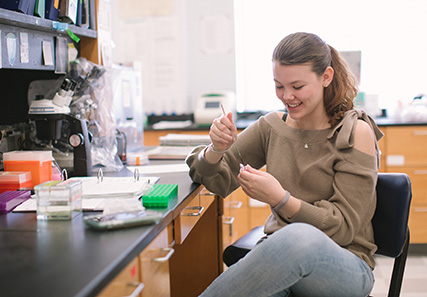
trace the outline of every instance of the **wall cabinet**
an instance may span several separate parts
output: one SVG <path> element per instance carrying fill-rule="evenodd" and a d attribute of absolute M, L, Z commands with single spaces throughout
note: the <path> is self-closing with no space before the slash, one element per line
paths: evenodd
<path fill-rule="evenodd" d="M 53 21 L 0 8 L 0 80 L 8 83 L 6 87 L 0 89 L 0 125 L 11 125 L 28 121 L 28 89 L 31 82 L 35 80 L 55 80 L 60 78 L 61 73 L 55 73 L 57 56 L 56 49 L 57 37 L 71 43 L 71 39 L 67 33 L 53 29 Z M 69 30 L 81 39 L 75 46 L 79 50 L 79 55 L 95 63 L 100 64 L 98 46 L 97 31 L 93 29 L 87 29 L 69 24 Z M 67 45 L 62 52 L 61 61 L 67 61 Z M 92 0 L 97 12 L 99 0 Z M 48 51 L 52 57 L 52 63 L 47 63 Z"/>
<path fill-rule="evenodd" d="M 55 70 L 55 37 L 61 37 L 71 41 L 67 31 L 54 30 L 54 25 L 56 22 L 38 17 L 0 8 L 0 21 L 1 39 L 4 41 L 0 43 L 1 49 L 1 58 L 2 64 L 0 68 L 11 69 L 53 70 Z M 76 26 L 70 24 L 68 27 L 71 32 L 81 38 L 85 38 L 82 42 L 86 54 L 93 52 L 97 52 L 97 31 L 94 29 L 89 29 Z M 53 58 L 53 64 L 47 64 L 44 58 L 47 48 L 42 47 L 49 44 L 50 53 Z M 11 43 L 15 44 L 15 53 L 12 57 Z M 88 40 L 92 40 L 91 44 L 87 46 L 83 43 Z M 94 3 L 96 10 L 98 0 Z M 21 34 L 25 34 L 24 38 Z"/>

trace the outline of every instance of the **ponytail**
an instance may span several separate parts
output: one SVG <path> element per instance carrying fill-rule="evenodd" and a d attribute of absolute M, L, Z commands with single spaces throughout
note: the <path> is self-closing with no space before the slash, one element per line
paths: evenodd
<path fill-rule="evenodd" d="M 330 85 L 324 89 L 324 106 L 329 119 L 330 124 L 334 126 L 342 119 L 346 111 L 353 109 L 353 100 L 357 94 L 356 81 L 354 76 L 349 69 L 346 62 L 341 57 L 339 54 L 332 46 L 328 45 L 330 49 L 331 59 L 331 66 L 334 70 L 334 76 Z"/>

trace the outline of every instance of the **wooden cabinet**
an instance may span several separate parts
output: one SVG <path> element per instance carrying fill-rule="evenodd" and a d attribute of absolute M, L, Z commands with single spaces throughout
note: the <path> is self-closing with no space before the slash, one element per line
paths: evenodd
<path fill-rule="evenodd" d="M 171 223 L 168 228 L 164 229 L 139 255 L 139 259 L 141 275 L 141 282 L 144 286 L 141 297 L 153 296 L 164 297 L 170 296 L 170 273 L 169 275 L 170 259 L 175 251 L 173 247 L 173 242 L 171 239 L 173 236 L 173 226 Z"/>
<path fill-rule="evenodd" d="M 140 270 L 138 258 L 136 258 L 128 264 L 119 274 L 114 280 L 109 283 L 97 296 L 98 297 L 110 297 L 125 296 L 129 296 L 133 294 L 132 296 L 140 296 L 141 291 L 144 289 L 144 285 L 140 281 Z"/>
<path fill-rule="evenodd" d="M 249 229 L 249 223 L 248 202 L 248 198 L 241 188 L 238 189 L 225 198 L 224 202 L 223 229 L 223 244 L 225 248 L 247 232 Z"/>
<path fill-rule="evenodd" d="M 157 146 L 160 144 L 159 139 L 159 137 L 164 136 L 168 134 L 188 134 L 203 135 L 207 135 L 209 131 L 205 130 L 145 130 L 144 133 L 144 145 L 147 146 Z"/>
<path fill-rule="evenodd" d="M 271 212 L 270 207 L 266 204 L 249 197 L 241 188 L 239 188 L 231 194 L 225 199 L 224 204 L 223 229 L 223 243 L 225 248 L 252 229 L 257 226 L 263 225 Z"/>
<path fill-rule="evenodd" d="M 198 296 L 222 271 L 222 242 L 221 217 L 222 211 L 220 203 L 221 198 L 203 190 L 199 195 L 189 199 L 189 203 L 175 216 L 174 223 L 175 244 L 174 246 L 175 252 L 171 259 L 170 264 L 171 297 L 183 297 Z"/>
<path fill-rule="evenodd" d="M 169 296 L 176 297 L 185 297 L 198 296 L 222 271 L 222 246 L 221 217 L 222 211 L 219 202 L 220 197 L 216 196 L 200 187 L 200 192 L 196 191 L 185 201 L 185 205 L 174 216 L 174 220 L 141 252 L 139 256 L 130 263 L 97 297 L 126 296 L 134 293 L 130 296 L 149 297 L 165 297 Z"/>
<path fill-rule="evenodd" d="M 411 243 L 427 243 L 427 206 L 427 126 L 388 126 L 381 129 L 385 132 L 384 143 L 384 160 L 386 172 L 402 172 L 408 174 L 412 183 L 412 197 L 411 210 L 409 218 L 409 226 L 411 234 Z"/>

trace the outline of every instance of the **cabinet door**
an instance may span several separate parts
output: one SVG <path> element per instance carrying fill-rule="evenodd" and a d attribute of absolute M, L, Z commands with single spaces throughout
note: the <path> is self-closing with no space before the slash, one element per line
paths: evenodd
<path fill-rule="evenodd" d="M 390 167 L 389 165 L 388 170 L 391 172 L 402 172 L 408 174 L 411 181 L 412 187 L 412 193 L 411 210 L 409 218 L 410 238 L 410 243 L 427 243 L 427 228 L 424 227 L 427 225 L 427 167 Z"/>
<path fill-rule="evenodd" d="M 410 243 L 420 243 L 424 244 L 427 243 L 427 230 L 426 226 L 427 222 L 427 207 L 416 206 L 411 208 L 409 219 L 410 241 Z"/>
<path fill-rule="evenodd" d="M 407 126 L 403 127 L 387 127 L 386 144 L 386 162 L 387 166 L 415 166 L 413 167 L 427 166 L 427 127 L 421 126 Z M 391 171 L 387 169 L 387 171 Z"/>
<path fill-rule="evenodd" d="M 174 250 L 169 243 L 169 238 L 168 233 L 172 230 L 172 225 L 168 228 L 163 230 L 141 253 L 139 257 L 140 261 L 141 280 L 144 285 L 144 288 L 142 292 L 142 297 L 163 297 L 170 296 L 170 286 L 169 265 L 169 261 L 174 252 Z"/>
<path fill-rule="evenodd" d="M 224 205 L 223 228 L 223 242 L 224 248 L 231 244 L 239 238 L 249 231 L 249 224 L 248 201 L 248 197 L 241 188 L 239 188 L 224 199 Z"/>
<path fill-rule="evenodd" d="M 174 236 L 176 244 L 180 244 L 185 241 L 186 237 L 190 234 L 198 222 L 203 216 L 206 211 L 213 202 L 214 202 L 215 196 L 210 194 L 206 194 L 209 192 L 201 191 L 201 193 L 193 198 L 188 204 L 185 208 L 175 220 L 174 229 Z"/>
<path fill-rule="evenodd" d="M 96 297 L 106 297 L 127 296 L 135 294 L 131 296 L 141 296 L 140 293 L 144 286 L 143 284 L 139 282 L 140 278 L 140 274 L 138 258 L 135 258 L 128 266 L 121 271 L 119 275 L 104 288 Z"/>
<path fill-rule="evenodd" d="M 381 154 L 380 159 L 380 165 L 379 172 L 385 172 L 386 170 L 386 153 L 387 155 L 386 146 L 386 141 L 388 133 L 387 130 L 389 128 L 385 127 L 380 127 L 380 129 L 384 134 L 384 136 L 378 143 Z"/>
<path fill-rule="evenodd" d="M 189 205 L 190 209 L 184 210 L 174 221 L 174 232 L 182 232 L 176 236 L 175 252 L 171 259 L 170 265 L 171 281 L 171 297 L 181 297 L 198 296 L 222 271 L 222 247 L 221 216 L 222 211 L 217 199 L 223 199 L 210 195 L 201 195 L 193 198 L 194 202 Z M 200 207 L 201 205 L 204 209 L 198 208 L 191 209 L 193 206 Z M 177 241 L 179 236 L 181 236 L 181 240 Z"/>
<path fill-rule="evenodd" d="M 250 198 L 249 203 L 249 209 L 250 223 L 249 228 L 251 229 L 258 226 L 266 224 L 265 223 L 265 222 L 270 214 L 271 214 L 271 210 L 269 205 L 265 203 L 260 202 L 254 199 Z"/>

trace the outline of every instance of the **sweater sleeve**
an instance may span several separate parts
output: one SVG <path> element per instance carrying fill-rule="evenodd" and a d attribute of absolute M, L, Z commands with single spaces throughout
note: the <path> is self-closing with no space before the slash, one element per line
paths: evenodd
<path fill-rule="evenodd" d="M 234 145 L 226 152 L 218 163 L 214 164 L 208 163 L 205 159 L 204 154 L 207 147 L 203 146 L 196 147 L 186 158 L 186 162 L 190 169 L 189 173 L 192 180 L 205 186 L 208 190 L 221 196 L 226 197 L 240 186 L 237 179 L 240 168 L 239 164 L 243 162 L 250 165 L 255 168 L 261 168 L 265 163 L 264 148 L 263 144 L 264 142 L 262 129 L 266 129 L 260 126 L 266 126 L 262 118 L 251 125 L 239 134 L 237 138 L 238 147 L 243 159 L 241 160 L 235 145 Z"/>

